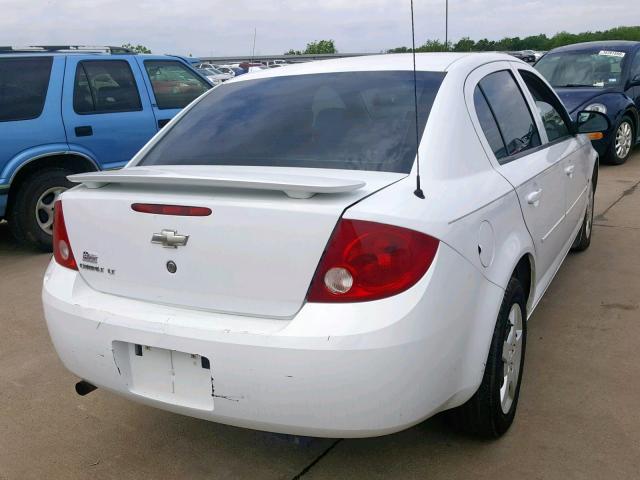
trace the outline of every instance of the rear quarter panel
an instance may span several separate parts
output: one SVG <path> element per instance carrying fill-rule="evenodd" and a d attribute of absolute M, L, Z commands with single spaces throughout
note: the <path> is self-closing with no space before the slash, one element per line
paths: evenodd
<path fill-rule="evenodd" d="M 493 168 L 474 125 L 476 115 L 470 112 L 463 93 L 468 70 L 462 69 L 461 73 L 449 71 L 432 109 L 420 147 L 421 173 L 422 185 L 426 198 L 422 200 L 415 196 L 415 168 L 412 175 L 363 200 L 345 212 L 345 217 L 388 223 L 423 232 L 437 238 L 476 270 L 484 281 L 460 283 L 451 278 L 443 301 L 452 304 L 463 303 L 473 334 L 466 338 L 464 348 L 467 353 L 457 373 L 466 380 L 460 384 L 477 386 L 481 379 L 495 322 L 505 289 L 520 258 L 526 255 L 535 257 L 532 241 L 524 222 L 518 199 L 512 186 Z M 473 388 L 451 400 L 450 407 L 467 399 Z M 474 300 L 476 291 L 485 291 L 481 301 Z M 499 288 L 487 289 L 486 284 Z"/>

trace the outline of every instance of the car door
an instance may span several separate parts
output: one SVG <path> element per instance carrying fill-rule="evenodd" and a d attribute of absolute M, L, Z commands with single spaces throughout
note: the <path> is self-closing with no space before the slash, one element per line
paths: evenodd
<path fill-rule="evenodd" d="M 132 65 L 129 58 L 100 56 L 95 58 L 77 57 L 70 55 L 67 59 L 63 92 L 63 116 L 68 142 L 72 149 L 80 150 L 96 159 L 103 169 L 119 168 L 127 163 L 133 156 L 157 131 L 151 105 L 146 91 L 139 88 L 143 83 L 142 75 L 136 64 Z"/>
<path fill-rule="evenodd" d="M 524 92 L 533 108 L 534 116 L 541 126 L 547 138 L 545 155 L 551 159 L 560 158 L 565 184 L 566 225 L 565 236 L 572 236 L 582 225 L 588 198 L 587 190 L 593 170 L 592 156 L 590 154 L 589 141 L 573 134 L 573 130 L 568 114 L 558 98 L 540 77 L 532 71 L 517 68 Z"/>
<path fill-rule="evenodd" d="M 152 105 L 157 127 L 161 128 L 165 125 L 183 108 L 196 98 L 211 88 L 210 84 L 179 60 L 163 59 L 146 59 L 138 56 L 137 61 L 143 74 L 145 83 L 152 96 Z"/>
<path fill-rule="evenodd" d="M 467 80 L 464 94 L 476 115 L 477 127 L 481 140 L 494 167 L 515 188 L 526 226 L 533 240 L 536 251 L 536 265 L 537 281 L 539 285 L 546 285 L 553 276 L 562 258 L 564 245 L 567 241 L 565 228 L 565 184 L 561 159 L 548 155 L 543 146 L 546 136 L 538 127 L 509 62 L 498 62 L 476 69 Z"/>

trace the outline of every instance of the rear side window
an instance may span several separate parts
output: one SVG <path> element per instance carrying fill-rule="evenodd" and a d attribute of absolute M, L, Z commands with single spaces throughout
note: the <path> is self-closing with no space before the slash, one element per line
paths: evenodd
<path fill-rule="evenodd" d="M 32 119 L 40 116 L 43 110 L 50 78 L 52 63 L 52 57 L 33 57 L 31 58 L 6 58 L 0 59 L 0 121 L 12 121 Z"/>
<path fill-rule="evenodd" d="M 479 84 L 480 89 L 488 102 L 504 141 L 507 156 L 501 159 L 501 164 L 510 161 L 508 157 L 522 153 L 530 149 L 541 145 L 539 134 L 535 123 L 525 99 L 516 82 L 511 72 L 505 70 L 493 73 L 482 79 Z"/>
<path fill-rule="evenodd" d="M 145 61 L 144 64 L 152 86 L 158 109 L 181 109 L 210 88 L 208 84 L 185 66 L 177 61 Z"/>
<path fill-rule="evenodd" d="M 74 93 L 73 104 L 75 112 L 79 114 L 92 114 L 137 111 L 142 109 L 141 103 L 136 82 L 128 62 L 120 60 L 114 61 L 97 61 L 92 60 L 80 62 L 77 66 L 74 87 Z"/>
<path fill-rule="evenodd" d="M 520 73 L 535 102 L 543 123 L 549 142 L 552 142 L 570 136 L 571 132 L 569 125 L 564 115 L 561 113 L 563 109 L 558 100 L 544 83 L 536 75 L 520 69 Z"/>
<path fill-rule="evenodd" d="M 497 159 L 499 160 L 507 156 L 506 149 L 503 139 L 494 116 L 484 95 L 479 87 L 476 87 L 474 94 L 474 102 L 477 115 L 481 126 L 488 142 Z"/>
<path fill-rule="evenodd" d="M 372 72 L 349 72 L 283 76 L 226 83 L 210 92 L 173 126 L 141 161 L 139 165 L 229 165 L 297 167 L 381 171 L 409 173 L 416 158 L 416 124 L 413 71 Z M 418 130 L 420 137 L 445 74 L 436 72 L 417 72 Z"/>

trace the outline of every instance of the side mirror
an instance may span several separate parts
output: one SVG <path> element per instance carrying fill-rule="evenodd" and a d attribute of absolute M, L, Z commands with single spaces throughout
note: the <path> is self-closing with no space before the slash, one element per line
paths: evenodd
<path fill-rule="evenodd" d="M 577 115 L 577 121 L 575 122 L 577 133 L 584 134 L 588 134 L 592 140 L 602 138 L 604 132 L 608 131 L 611 125 L 607 116 L 601 112 L 589 111 L 580 111 Z"/>
<path fill-rule="evenodd" d="M 629 82 L 629 87 L 640 86 L 640 73 L 638 73 L 631 78 Z"/>

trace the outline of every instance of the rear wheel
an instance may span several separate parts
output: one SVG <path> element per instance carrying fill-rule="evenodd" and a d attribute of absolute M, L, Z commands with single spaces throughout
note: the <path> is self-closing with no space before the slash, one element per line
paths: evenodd
<path fill-rule="evenodd" d="M 590 245 L 593 225 L 594 203 L 594 181 L 593 179 L 589 182 L 589 186 L 587 192 L 588 195 L 587 200 L 587 205 L 582 225 L 580 230 L 571 248 L 572 250 L 577 252 L 586 250 Z"/>
<path fill-rule="evenodd" d="M 30 244 L 41 250 L 50 252 L 52 248 L 53 210 L 54 204 L 60 194 L 73 185 L 66 177 L 74 172 L 61 168 L 40 170 L 25 180 L 17 191 L 8 219 L 11 232 L 18 241 Z"/>
<path fill-rule="evenodd" d="M 630 156 L 635 140 L 634 126 L 630 117 L 626 116 L 622 118 L 615 131 L 614 136 L 610 144 L 606 157 L 607 162 L 611 164 L 618 165 L 625 163 Z"/>
<path fill-rule="evenodd" d="M 495 327 L 488 357 L 481 385 L 473 397 L 463 405 L 448 412 L 449 417 L 455 427 L 460 430 L 486 438 L 496 438 L 504 434 L 510 427 L 515 416 L 518 401 L 525 355 L 527 325 L 526 324 L 526 301 L 523 288 L 518 278 L 512 278 L 506 290 Z"/>

